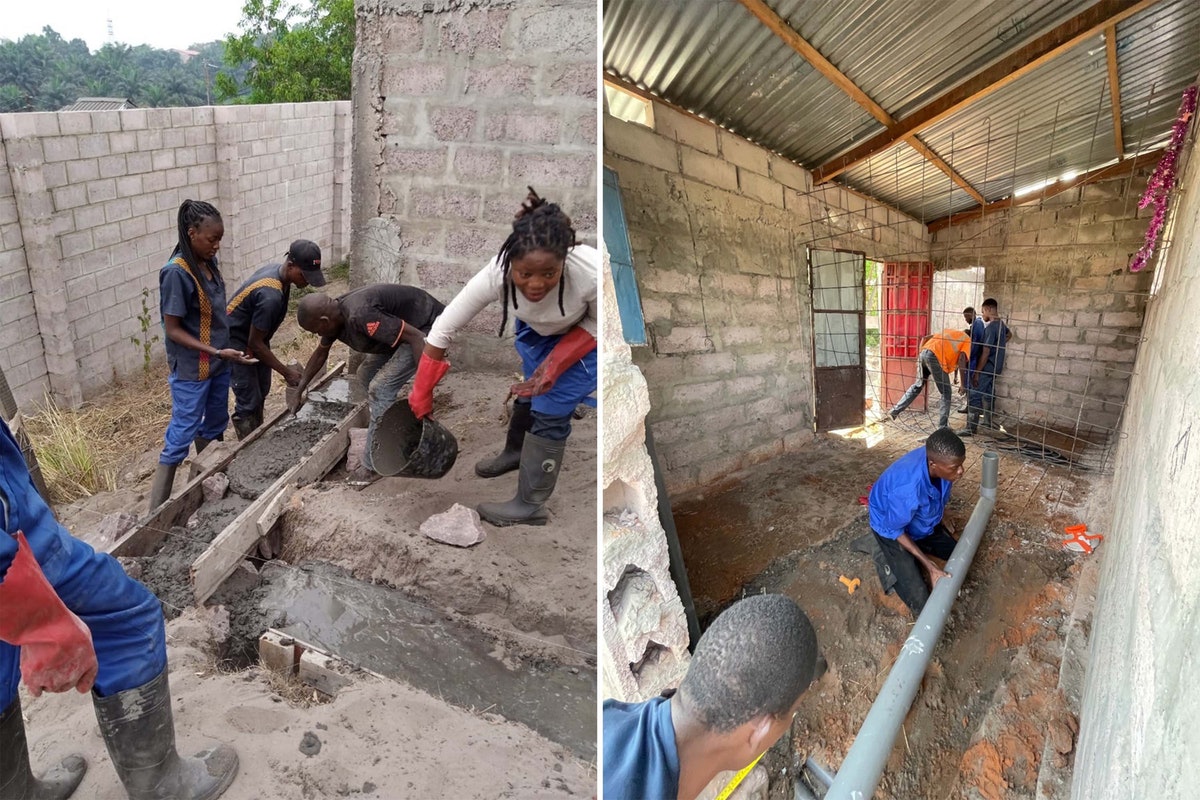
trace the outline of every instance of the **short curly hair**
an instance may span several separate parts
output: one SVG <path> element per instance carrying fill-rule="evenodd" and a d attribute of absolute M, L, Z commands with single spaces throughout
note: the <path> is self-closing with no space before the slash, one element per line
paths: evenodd
<path fill-rule="evenodd" d="M 927 438 L 925 446 L 926 454 L 941 461 L 965 458 L 966 452 L 965 444 L 959 436 L 949 427 L 943 427 L 938 429 Z"/>
<path fill-rule="evenodd" d="M 689 707 L 709 730 L 724 733 L 763 715 L 779 716 L 789 711 L 817 674 L 819 658 L 815 629 L 805 613 L 791 598 L 781 595 L 758 595 L 736 602 L 723 612 L 700 638 L 691 663 L 679 690 Z"/>

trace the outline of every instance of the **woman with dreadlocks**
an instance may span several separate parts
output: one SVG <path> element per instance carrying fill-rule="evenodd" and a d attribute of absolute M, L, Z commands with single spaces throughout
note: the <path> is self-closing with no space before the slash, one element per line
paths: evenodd
<path fill-rule="evenodd" d="M 172 413 L 151 492 L 149 508 L 151 512 L 169 498 L 177 466 L 185 459 L 194 440 L 198 454 L 212 441 L 221 438 L 228 423 L 228 399 L 231 375 L 225 361 L 248 365 L 258 361 L 237 349 L 229 348 L 225 284 L 218 267 L 217 254 L 224 231 L 221 214 L 208 202 L 188 200 L 183 201 L 177 214 L 178 242 L 165 266 L 160 271 L 160 312 L 165 334 L 172 404 Z"/>
<path fill-rule="evenodd" d="M 600 261 L 598 250 L 577 243 L 571 221 L 558 205 L 545 201 L 531 188 L 512 225 L 513 229 L 495 258 L 469 281 L 438 318 L 429 334 L 408 401 L 418 419 L 432 412 L 432 390 L 450 368 L 444 356 L 456 333 L 493 301 L 501 301 L 503 308 L 499 335 L 503 335 L 510 313 L 515 319 L 515 347 L 522 360 L 525 380 L 510 387 L 516 399 L 503 452 L 476 464 L 476 474 L 489 479 L 519 469 L 517 494 L 507 503 L 482 503 L 476 508 L 483 519 L 497 526 L 520 524 L 544 525 L 548 517 L 544 507 L 556 484 L 574 409 L 596 390 L 597 287 Z"/>

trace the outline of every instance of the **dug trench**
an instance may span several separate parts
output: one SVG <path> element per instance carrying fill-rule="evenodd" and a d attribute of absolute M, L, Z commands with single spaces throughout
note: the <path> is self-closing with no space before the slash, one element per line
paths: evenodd
<path fill-rule="evenodd" d="M 1073 632 L 1086 634 L 1088 619 L 1078 620 L 1077 596 L 1087 600 L 1085 575 L 1095 573 L 1099 560 L 1061 549 L 1061 529 L 1087 516 L 1091 495 L 1103 492 L 1104 478 L 1004 454 L 997 505 L 874 797 L 980 800 L 1066 798 L 1075 735 L 1079 677 L 1062 667 L 1080 643 L 1067 644 Z M 820 436 L 803 451 L 761 466 L 731 484 L 676 502 L 676 521 L 702 626 L 739 597 L 764 592 L 780 592 L 796 599 L 813 620 L 830 671 L 809 689 L 789 736 L 763 760 L 771 775 L 770 798 L 791 800 L 794 775 L 808 756 L 836 772 L 911 629 L 913 620 L 895 594 L 883 595 L 871 560 L 851 544 L 871 529 L 862 498 L 873 480 L 891 461 L 919 443 L 919 436 L 892 429 L 882 442 Z M 968 444 L 967 473 L 954 490 L 947 516 L 964 526 L 978 496 L 981 456 L 987 441 Z M 1047 780 L 1047 773 L 1058 770 L 1058 782 Z"/>
<path fill-rule="evenodd" d="M 493 386 L 506 377 L 450 374 L 434 408 L 439 421 L 454 433 L 461 449 L 457 464 L 441 481 L 381 477 L 365 486 L 341 467 L 292 495 L 278 524 L 282 547 L 275 560 L 246 559 L 208 602 L 228 611 L 228 632 L 218 651 L 224 669 L 246 669 L 257 661 L 259 636 L 274 627 L 373 673 L 405 683 L 447 703 L 478 713 L 488 712 L 523 724 L 585 761 L 595 758 L 594 550 L 595 415 L 576 421 L 546 527 L 485 528 L 486 539 L 466 550 L 430 540 L 418 531 L 423 520 L 456 504 L 508 499 L 515 490 L 515 473 L 488 481 L 475 477 L 472 466 L 504 440 L 504 413 Z M 354 408 L 341 382 L 332 383 L 327 401 L 310 401 L 297 417 L 285 420 L 237 454 L 227 467 L 229 495 L 202 504 L 185 526 L 173 529 L 157 554 L 125 562 L 160 598 L 169 619 L 191 603 L 189 567 L 231 521 Z"/>

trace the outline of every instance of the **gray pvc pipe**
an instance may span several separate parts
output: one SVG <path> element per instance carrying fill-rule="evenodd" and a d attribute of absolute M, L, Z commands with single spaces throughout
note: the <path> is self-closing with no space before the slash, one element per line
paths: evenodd
<path fill-rule="evenodd" d="M 987 451 L 983 457 L 983 473 L 979 499 L 946 567 L 949 576 L 938 582 L 913 628 L 826 795 L 824 800 L 869 800 L 873 796 L 904 719 L 915 697 L 937 641 L 976 551 L 994 507 L 998 480 L 998 455 Z"/>

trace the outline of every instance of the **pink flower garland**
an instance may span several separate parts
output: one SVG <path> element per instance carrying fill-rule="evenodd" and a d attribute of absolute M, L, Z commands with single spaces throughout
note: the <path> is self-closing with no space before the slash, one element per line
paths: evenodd
<path fill-rule="evenodd" d="M 1185 90 L 1177 119 L 1173 126 L 1171 138 L 1138 204 L 1139 210 L 1153 203 L 1155 211 L 1147 230 L 1144 243 L 1128 265 L 1131 272 L 1138 272 L 1144 268 L 1154 253 L 1155 246 L 1164 223 L 1170 197 L 1177 180 L 1178 157 L 1197 104 L 1197 85 L 1192 85 Z"/>

